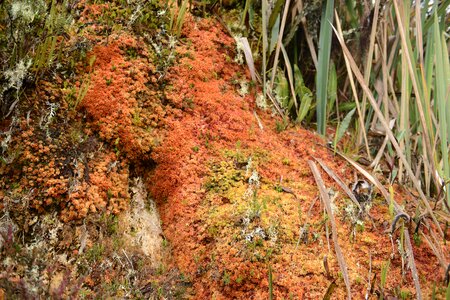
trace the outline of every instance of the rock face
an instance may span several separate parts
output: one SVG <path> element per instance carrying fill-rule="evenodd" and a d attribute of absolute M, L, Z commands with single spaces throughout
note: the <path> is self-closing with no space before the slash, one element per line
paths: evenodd
<path fill-rule="evenodd" d="M 149 258 L 150 266 L 156 269 L 162 262 L 162 257 L 163 233 L 161 228 L 161 224 L 157 208 L 153 200 L 149 196 L 141 178 L 135 178 L 132 187 L 131 185 L 132 198 L 129 210 L 126 211 L 119 216 L 119 225 L 124 237 L 124 241 L 127 245 L 137 247 L 143 254 Z"/>

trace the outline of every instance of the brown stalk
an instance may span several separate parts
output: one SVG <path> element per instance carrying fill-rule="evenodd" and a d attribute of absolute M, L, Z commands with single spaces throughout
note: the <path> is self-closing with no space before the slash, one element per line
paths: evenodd
<path fill-rule="evenodd" d="M 338 262 L 343 276 L 347 291 L 347 298 L 351 300 L 351 289 L 350 282 L 348 274 L 347 266 L 340 247 L 338 241 L 337 229 L 334 217 L 332 212 L 331 205 L 328 193 L 326 190 L 323 180 L 318 169 L 316 165 L 312 160 L 307 160 L 319 189 L 320 195 L 325 207 L 330 220 L 332 231 L 332 237 Z"/>
<path fill-rule="evenodd" d="M 413 280 L 416 290 L 416 296 L 418 300 L 422 300 L 422 295 L 421 290 L 418 273 L 415 263 L 415 262 L 412 245 L 410 239 L 408 228 L 405 227 L 404 233 L 406 248 L 406 252 L 408 260 L 408 264 L 412 274 Z"/>

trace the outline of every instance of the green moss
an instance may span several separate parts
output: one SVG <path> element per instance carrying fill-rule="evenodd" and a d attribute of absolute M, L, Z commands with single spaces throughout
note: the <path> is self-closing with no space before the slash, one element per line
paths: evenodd
<path fill-rule="evenodd" d="M 94 244 L 92 248 L 89 249 L 86 253 L 86 257 L 89 262 L 98 262 L 102 257 L 105 249 L 103 244 Z"/>
<path fill-rule="evenodd" d="M 225 270 L 222 277 L 222 283 L 225 285 L 229 285 L 231 281 L 230 273 Z"/>
<path fill-rule="evenodd" d="M 205 185 L 206 190 L 210 191 L 221 192 L 226 192 L 230 188 L 236 186 L 238 183 L 243 181 L 244 177 L 243 171 L 235 169 L 234 165 L 230 162 L 222 161 L 222 162 L 212 165 L 210 175 Z"/>
<path fill-rule="evenodd" d="M 217 235 L 219 233 L 219 229 L 218 226 L 209 226 L 207 230 L 209 235 L 213 236 L 213 237 Z"/>

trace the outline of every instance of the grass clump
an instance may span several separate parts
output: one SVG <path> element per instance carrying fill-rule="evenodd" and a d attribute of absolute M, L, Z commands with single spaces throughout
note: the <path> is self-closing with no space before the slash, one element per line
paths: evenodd
<path fill-rule="evenodd" d="M 0 118 L 6 118 L 12 113 L 19 100 L 24 88 L 30 86 L 51 67 L 59 67 L 61 52 L 56 52 L 57 46 L 62 50 L 64 39 L 57 39 L 67 32 L 72 23 L 70 6 L 67 0 L 60 3 L 55 1 L 33 0 L 7 0 L 0 3 Z"/>

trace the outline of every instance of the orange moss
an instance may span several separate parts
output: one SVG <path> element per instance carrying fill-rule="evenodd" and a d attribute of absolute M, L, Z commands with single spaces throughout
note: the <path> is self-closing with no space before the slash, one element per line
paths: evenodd
<path fill-rule="evenodd" d="M 128 180 L 129 174 L 128 167 L 123 163 L 118 162 L 116 155 L 113 152 L 107 153 L 98 154 L 86 167 L 81 164 L 77 166 L 76 173 L 76 177 L 72 179 L 68 194 L 68 205 L 63 210 L 61 215 L 64 221 L 69 221 L 86 217 L 88 213 L 105 212 L 108 214 L 116 214 L 128 208 L 130 197 L 128 191 Z"/>
<path fill-rule="evenodd" d="M 150 91 L 146 85 L 155 81 L 153 75 L 154 69 L 148 58 L 148 54 L 143 46 L 131 37 L 124 34 L 119 36 L 110 36 L 111 42 L 108 46 L 95 46 L 90 56 L 95 57 L 94 70 L 90 76 L 90 87 L 80 106 L 85 109 L 100 132 L 100 136 L 106 140 L 114 147 L 123 151 L 130 160 L 146 156 L 159 138 L 152 132 L 152 128 L 160 126 L 165 113 L 158 105 L 159 100 L 155 98 L 155 93 Z M 127 49 L 140 57 L 138 58 L 125 57 Z"/>

